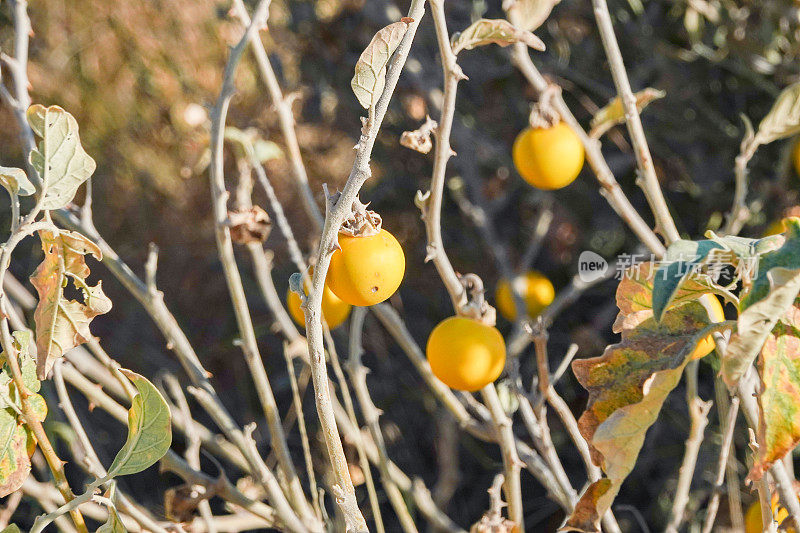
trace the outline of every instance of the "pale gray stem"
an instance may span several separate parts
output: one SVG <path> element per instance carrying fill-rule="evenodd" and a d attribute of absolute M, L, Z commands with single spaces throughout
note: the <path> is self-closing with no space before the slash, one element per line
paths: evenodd
<path fill-rule="evenodd" d="M 711 533 L 719 506 L 719 502 L 725 476 L 729 455 L 732 449 L 734 428 L 739 408 L 739 397 L 734 397 L 731 401 L 726 418 L 721 428 L 723 435 L 716 472 L 713 491 L 711 499 L 708 505 L 702 533 Z"/>
<path fill-rule="evenodd" d="M 668 242 L 678 240 L 680 236 L 664 199 L 636 104 L 636 98 L 632 90 L 622 56 L 614 31 L 606 0 L 592 0 L 595 17 L 617 91 L 625 112 L 626 123 L 633 146 L 638 168 L 642 174 L 637 181 L 644 192 L 655 218 L 657 227 Z"/>
<path fill-rule="evenodd" d="M 337 245 L 338 233 L 362 186 L 371 174 L 369 164 L 373 146 L 409 51 L 419 23 L 424 13 L 424 0 L 412 0 L 407 17 L 413 20 L 408 24 L 407 30 L 387 66 L 384 89 L 369 120 L 363 129 L 356 150 L 356 156 L 352 169 L 336 204 L 326 203 L 326 216 L 317 254 L 317 260 L 305 311 L 307 336 L 309 347 L 309 357 L 316 394 L 317 411 L 334 473 L 336 483 L 341 491 L 340 506 L 345 515 L 348 529 L 361 532 L 367 528 L 356 501 L 355 493 L 337 427 L 337 423 L 331 403 L 331 396 L 324 355 L 321 316 L 322 296 L 331 256 Z"/>
<path fill-rule="evenodd" d="M 399 489 L 392 479 L 389 470 L 389 460 L 379 422 L 380 411 L 373 403 L 367 386 L 366 377 L 368 371 L 361 361 L 361 355 L 363 351 L 361 339 L 363 334 L 364 319 L 366 314 L 366 308 L 356 307 L 352 313 L 350 329 L 349 358 L 345 366 L 351 378 L 354 390 L 366 423 L 377 449 L 379 470 L 381 474 L 381 480 L 387 495 L 393 507 L 402 528 L 407 533 L 416 533 L 417 529 Z"/>
<path fill-rule="evenodd" d="M 271 444 L 278 458 L 279 473 L 288 489 L 288 496 L 293 507 L 305 521 L 314 528 L 322 527 L 305 496 L 291 458 L 275 400 L 258 346 L 245 293 L 236 261 L 228 224 L 228 193 L 225 186 L 223 152 L 225 122 L 230 101 L 235 92 L 234 75 L 244 50 L 249 41 L 266 21 L 268 14 L 269 0 L 262 0 L 257 6 L 252 20 L 241 39 L 231 53 L 225 70 L 221 92 L 211 115 L 211 162 L 209 169 L 217 246 L 242 340 L 241 347 L 266 418 L 271 437 Z"/>

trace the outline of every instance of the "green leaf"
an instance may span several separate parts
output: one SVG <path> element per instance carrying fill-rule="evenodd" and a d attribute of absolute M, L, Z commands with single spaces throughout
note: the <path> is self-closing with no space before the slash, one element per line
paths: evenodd
<path fill-rule="evenodd" d="M 0 166 L 0 184 L 11 194 L 17 194 L 21 196 L 29 196 L 35 193 L 36 189 L 30 181 L 25 173 L 22 169 L 11 167 L 6 167 Z"/>
<path fill-rule="evenodd" d="M 10 524 L 0 532 L 1 533 L 21 533 L 21 531 L 19 527 L 15 524 Z"/>
<path fill-rule="evenodd" d="M 352 89 L 360 104 L 367 110 L 376 104 L 382 93 L 385 85 L 386 68 L 391 57 L 399 45 L 408 28 L 408 23 L 401 21 L 389 25 L 380 30 L 373 38 L 361 55 L 355 66 L 355 72 L 351 82 Z"/>
<path fill-rule="evenodd" d="M 472 24 L 460 34 L 455 35 L 452 44 L 453 53 L 457 54 L 462 50 L 470 50 L 478 46 L 494 44 L 504 47 L 517 42 L 521 42 L 534 49 L 542 51 L 546 48 L 544 44 L 538 37 L 528 31 L 519 29 L 506 20 L 498 19 L 480 19 Z"/>
<path fill-rule="evenodd" d="M 128 435 L 125 445 L 118 453 L 108 471 L 108 478 L 137 473 L 153 465 L 166 454 L 172 442 L 170 411 L 166 402 L 157 389 L 143 376 L 127 370 L 121 370 L 132 382 L 138 391 L 137 395 L 133 398 L 132 405 L 128 412 Z"/>
<path fill-rule="evenodd" d="M 642 272 L 628 272 L 618 287 L 617 296 L 621 311 L 614 328 L 622 334 L 621 342 L 607 347 L 602 356 L 573 362 L 572 367 L 577 379 L 589 392 L 588 404 L 578 423 L 581 432 L 588 442 L 593 461 L 602 468 L 607 477 L 592 484 L 584 492 L 565 527 L 582 531 L 599 531 L 600 519 L 613 501 L 623 481 L 632 470 L 642 446 L 647 429 L 654 423 L 667 396 L 677 385 L 695 347 L 708 333 L 728 326 L 721 324 L 708 326 L 709 318 L 705 309 L 699 302 L 687 300 L 667 310 L 658 322 L 649 307 L 648 281 L 650 265 Z"/>
<path fill-rule="evenodd" d="M 118 514 L 115 507 L 109 505 L 108 509 L 109 515 L 107 521 L 97 529 L 96 533 L 128 533 Z"/>
<path fill-rule="evenodd" d="M 800 301 L 795 300 L 794 304 L 783 314 L 765 342 L 759 358 L 759 372 L 762 383 L 758 397 L 760 422 L 758 426 L 758 453 L 748 478 L 757 482 L 771 465 L 795 448 L 800 441 L 800 328 Z"/>
<path fill-rule="evenodd" d="M 37 378 L 45 379 L 55 359 L 63 356 L 65 352 L 89 340 L 92 336 L 88 326 L 94 317 L 111 310 L 111 302 L 102 291 L 101 282 L 94 286 L 89 286 L 85 280 L 91 272 L 85 261 L 85 255 L 90 254 L 100 261 L 102 254 L 98 246 L 80 233 L 61 230 L 55 231 L 43 230 L 39 232 L 45 258 L 31 277 L 31 281 L 37 291 L 39 299 L 34 315 L 36 327 L 37 359 Z M 66 299 L 64 289 L 70 281 L 82 291 L 83 302 Z"/>
<path fill-rule="evenodd" d="M 80 142 L 77 123 L 73 116 L 58 106 L 47 107 L 36 104 L 27 109 L 27 119 L 34 133 L 41 138 L 37 148 L 31 151 L 30 161 L 39 174 L 45 189 L 42 209 L 49 210 L 65 207 L 73 198 L 79 186 L 91 176 L 96 168 L 96 163 L 84 150 Z"/>
<path fill-rule="evenodd" d="M 0 410 L 0 497 L 4 497 L 19 489 L 27 478 L 30 472 L 31 465 L 28 453 L 28 436 L 24 426 L 19 423 L 13 410 L 6 408 Z"/>

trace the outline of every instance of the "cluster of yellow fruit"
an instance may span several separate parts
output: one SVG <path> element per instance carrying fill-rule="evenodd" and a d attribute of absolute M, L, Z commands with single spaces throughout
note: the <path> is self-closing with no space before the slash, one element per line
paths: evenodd
<path fill-rule="evenodd" d="M 322 315 L 329 328 L 333 329 L 342 324 L 349 315 L 352 305 L 361 306 L 375 305 L 389 298 L 398 288 L 403 278 L 405 270 L 405 257 L 401 246 L 395 237 L 385 229 L 381 229 L 377 234 L 368 236 L 353 236 L 339 233 L 339 249 L 333 253 L 323 292 L 322 303 Z M 298 325 L 305 325 L 305 317 L 299 295 L 289 290 L 287 297 L 287 306 L 292 317 Z"/>
<path fill-rule="evenodd" d="M 405 260 L 401 246 L 389 232 L 382 229 L 376 235 L 368 236 L 339 235 L 340 249 L 333 254 L 322 298 L 322 315 L 329 327 L 336 328 L 347 319 L 352 305 L 368 306 L 383 302 L 396 291 L 402 280 L 405 268 Z M 428 339 L 426 354 L 434 375 L 451 388 L 468 391 L 477 391 L 496 380 L 505 368 L 506 349 L 503 337 L 496 328 L 471 318 L 455 316 L 446 319 L 436 326 Z M 559 123 L 550 128 L 528 128 L 519 135 L 513 146 L 513 160 L 521 176 L 532 185 L 541 189 L 552 190 L 568 186 L 578 175 L 584 163 L 584 148 L 579 138 L 566 124 Z M 545 276 L 537 272 L 531 272 L 512 281 L 526 304 L 526 313 L 532 317 L 537 316 L 554 298 L 554 288 Z M 514 320 L 517 314 L 510 283 L 504 279 L 498 286 L 496 294 L 497 306 L 501 314 L 509 320 Z M 306 323 L 300 297 L 290 290 L 286 297 L 291 317 L 300 325 Z"/>
<path fill-rule="evenodd" d="M 757 500 L 751 504 L 746 513 L 745 518 L 745 533 L 761 533 L 763 530 L 760 502 Z M 789 516 L 788 512 L 780 503 L 778 494 L 776 492 L 771 499 L 771 508 L 774 521 L 780 526 Z M 790 526 L 779 530 L 788 533 L 796 533 L 796 529 Z"/>

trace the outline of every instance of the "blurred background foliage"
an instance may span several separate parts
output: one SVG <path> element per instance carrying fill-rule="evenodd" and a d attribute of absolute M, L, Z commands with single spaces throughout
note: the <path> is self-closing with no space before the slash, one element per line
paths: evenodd
<path fill-rule="evenodd" d="M 222 396 L 241 421 L 258 420 L 259 410 L 235 341 L 236 329 L 216 254 L 204 154 L 208 142 L 206 111 L 216 99 L 229 46 L 239 39 L 241 28 L 228 15 L 228 2 L 213 0 L 31 0 L 32 36 L 30 78 L 34 102 L 61 105 L 77 117 L 85 148 L 99 163 L 93 181 L 95 222 L 101 233 L 129 264 L 141 271 L 149 241 L 160 246 L 159 286 L 213 376 Z M 666 97 L 651 104 L 642 115 L 660 179 L 681 233 L 695 237 L 720 225 L 733 194 L 733 164 L 744 130 L 741 114 L 758 122 L 781 89 L 799 78 L 800 16 L 797 3 L 787 0 L 609 0 L 616 30 L 635 91 L 649 86 L 666 91 Z M 605 202 L 588 167 L 574 184 L 553 194 L 536 191 L 522 181 L 511 166 L 510 145 L 526 123 L 533 93 L 500 47 L 487 47 L 465 53 L 459 60 L 469 80 L 459 86 L 450 177 L 460 177 L 470 198 L 490 210 L 498 233 L 515 261 L 530 239 L 538 212 L 551 207 L 555 215 L 535 265 L 562 288 L 573 276 L 578 253 L 588 248 L 608 257 L 636 250 L 638 244 Z M 269 31 L 261 33 L 286 95 L 294 92 L 298 136 L 315 194 L 321 201 L 321 185 L 340 186 L 348 175 L 363 112 L 349 88 L 354 64 L 375 31 L 405 14 L 408 0 L 272 0 Z M 451 313 L 449 301 L 432 265 L 425 265 L 424 229 L 412 201 L 415 191 L 428 188 L 432 159 L 399 146 L 399 134 L 439 114 L 441 71 L 431 22 L 424 20 L 374 152 L 373 175 L 362 194 L 406 248 L 407 278 L 392 302 L 402 312 L 414 337 L 423 344 L 433 326 Z M 476 521 L 487 504 L 486 490 L 501 463 L 497 451 L 452 428 L 402 353 L 370 318 L 366 346 L 372 396 L 381 409 L 391 457 L 409 473 L 423 477 L 454 518 L 464 526 Z M 588 1 L 562 0 L 538 34 L 549 48 L 533 57 L 540 70 L 563 87 L 565 97 L 584 126 L 615 93 Z M 623 528 L 637 529 L 630 505 L 653 527 L 664 524 L 689 424 L 682 395 L 676 392 L 668 402 L 663 419 L 650 432 L 639 462 L 616 503 Z M 113 312 L 97 319 L 95 332 L 121 364 L 141 372 L 181 371 L 149 319 L 107 272 L 96 268 L 116 303 Z M 557 362 L 570 342 L 580 344 L 579 358 L 599 355 L 612 336 L 614 282 L 591 289 L 559 318 L 550 332 L 550 356 Z M 750 199 L 757 211 L 743 234 L 756 235 L 797 201 L 797 178 L 791 169 L 790 142 L 762 147 L 751 164 Z M 445 245 L 457 270 L 480 274 L 492 293 L 499 275 L 477 233 L 446 192 L 443 223 Z M 246 55 L 227 123 L 257 129 L 262 137 L 283 145 L 275 113 L 250 56 Z M 251 276 L 245 276 L 268 370 L 284 413 L 290 394 L 280 345 Z M 604 152 L 622 187 L 649 221 L 643 196 L 635 185 L 635 163 L 624 128 L 616 127 L 604 139 Z M 267 169 L 305 250 L 315 244 L 285 158 L 269 161 Z M 560 521 L 560 513 L 530 476 L 523 475 L 528 523 L 549 531 Z M 450 32 L 458 31 L 478 17 L 503 17 L 499 0 L 453 0 L 446 2 Z M 9 109 L 0 106 L 0 157 L 4 165 L 22 165 L 16 127 Z M 280 231 L 273 231 L 266 245 L 276 253 L 276 284 L 282 293 L 293 270 Z M 584 470 L 555 420 L 552 435 L 579 487 Z M 569 375 L 558 386 L 577 414 L 584 406 L 584 392 Z M 13 50 L 12 27 L 7 2 L 0 4 L 0 49 Z M 145 502 L 157 497 L 145 478 L 122 481 Z M 22 279 L 33 270 L 38 252 L 32 248 L 12 269 Z M 708 472 L 716 458 L 716 446 L 703 445 L 697 472 Z M 441 475 L 445 457 L 458 461 L 460 476 L 455 486 Z M 119 439 L 96 412 L 89 423 L 101 438 Z M 703 367 L 702 396 L 713 397 L 710 366 Z M 531 353 L 521 357 L 523 376 L 532 374 Z M 698 477 L 695 488 L 710 488 L 709 480 Z M 299 439 L 292 433 L 292 443 L 300 459 Z M 347 333 L 335 332 L 344 348 Z M 229 157 L 230 183 L 236 173 Z"/>

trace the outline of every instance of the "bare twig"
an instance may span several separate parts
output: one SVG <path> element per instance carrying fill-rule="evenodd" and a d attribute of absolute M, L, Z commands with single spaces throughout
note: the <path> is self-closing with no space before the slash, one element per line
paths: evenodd
<path fill-rule="evenodd" d="M 670 242 L 677 240 L 680 236 L 664 199 L 636 104 L 636 98 L 631 88 L 619 46 L 615 36 L 606 0 L 592 0 L 595 17 L 617 91 L 625 112 L 626 123 L 632 142 L 638 167 L 642 174 L 637 181 L 644 192 L 655 218 L 658 231 Z"/>
<path fill-rule="evenodd" d="M 667 533 L 677 533 L 678 529 L 683 521 L 690 490 L 700 446 L 703 440 L 704 431 L 708 421 L 708 414 L 713 402 L 705 402 L 695 395 L 690 399 L 689 406 L 691 421 L 691 427 L 689 436 L 686 442 L 686 449 L 679 473 L 678 483 L 669 521 L 665 529 Z"/>
<path fill-rule="evenodd" d="M 712 496 L 709 502 L 703 527 L 702 533 L 711 533 L 714 523 L 719 505 L 720 494 L 722 490 L 729 455 L 732 449 L 734 428 L 739 408 L 739 397 L 734 397 L 731 401 L 726 419 L 721 429 L 723 433 L 723 439 L 721 445 L 715 478 Z"/>
<path fill-rule="evenodd" d="M 356 150 L 355 162 L 337 202 L 333 205 L 326 201 L 326 217 L 318 249 L 316 264 L 305 311 L 309 355 L 316 394 L 317 410 L 337 485 L 341 492 L 341 497 L 337 499 L 346 518 L 348 528 L 359 531 L 367 528 L 357 504 L 332 406 L 323 348 L 321 313 L 322 296 L 331 256 L 337 245 L 338 232 L 365 181 L 370 177 L 369 163 L 373 146 L 412 43 L 418 24 L 424 13 L 424 0 L 412 0 L 408 15 L 411 20 L 403 37 L 387 66 L 384 90 L 370 114 L 370 118 L 364 126 Z"/>
<path fill-rule="evenodd" d="M 361 362 L 363 328 L 366 309 L 358 306 L 353 312 L 351 319 L 349 357 L 346 367 L 350 376 L 357 399 L 378 453 L 378 464 L 384 489 L 396 513 L 401 526 L 405 532 L 409 533 L 418 531 L 400 491 L 392 479 L 389 469 L 389 460 L 379 422 L 380 411 L 373 403 L 368 390 L 366 380 L 367 370 Z"/>
<path fill-rule="evenodd" d="M 232 51 L 225 69 L 223 85 L 217 102 L 211 114 L 211 155 L 210 175 L 212 198 L 215 221 L 215 232 L 219 256 L 222 263 L 236 318 L 242 338 L 242 349 L 264 412 L 271 437 L 271 443 L 277 455 L 280 468 L 279 472 L 288 488 L 288 495 L 293 507 L 308 524 L 315 524 L 311 527 L 320 527 L 318 520 L 305 497 L 288 448 L 274 397 L 259 350 L 245 293 L 234 255 L 233 246 L 227 221 L 228 213 L 227 205 L 228 195 L 225 185 L 223 163 L 223 145 L 225 120 L 230 101 L 235 91 L 234 74 L 245 47 L 266 21 L 268 14 L 269 0 L 262 0 L 257 7 L 252 20 L 240 41 Z"/>

